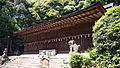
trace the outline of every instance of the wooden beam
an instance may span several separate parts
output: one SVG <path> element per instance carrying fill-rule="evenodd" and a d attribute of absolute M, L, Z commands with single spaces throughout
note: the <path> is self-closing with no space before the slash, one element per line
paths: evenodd
<path fill-rule="evenodd" d="M 73 22 L 74 21 L 69 18 L 67 18 L 69 22 Z"/>
<path fill-rule="evenodd" d="M 93 14 L 93 16 L 97 17 L 98 19 L 99 17 L 97 14 Z"/>
<path fill-rule="evenodd" d="M 69 17 L 73 20 L 76 18 L 73 17 Z"/>
<path fill-rule="evenodd" d="M 83 16 L 80 14 L 76 16 L 80 17 L 78 18 L 81 18 Z"/>
<path fill-rule="evenodd" d="M 97 15 L 102 16 L 102 13 L 100 12 L 98 12 Z"/>
<path fill-rule="evenodd" d="M 92 10 L 91 12 L 90 10 L 90 14 L 97 12 L 99 11 Z"/>
<path fill-rule="evenodd" d="M 73 16 L 77 19 L 80 17 L 77 16 Z"/>

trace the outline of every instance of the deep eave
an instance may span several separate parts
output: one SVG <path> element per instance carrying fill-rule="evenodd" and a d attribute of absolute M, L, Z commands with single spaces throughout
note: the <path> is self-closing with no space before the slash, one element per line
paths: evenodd
<path fill-rule="evenodd" d="M 100 2 L 98 2 L 94 4 L 85 9 L 71 13 L 62 17 L 52 20 L 49 21 L 44 23 L 39 24 L 35 26 L 30 27 L 26 29 L 20 30 L 22 31 L 14 32 L 14 34 L 23 36 L 37 33 L 37 32 L 41 33 L 46 32 L 48 32 L 52 30 L 56 30 L 61 29 L 67 27 L 69 27 L 76 24 L 88 22 L 94 22 L 98 20 L 105 12 L 105 10 Z"/>

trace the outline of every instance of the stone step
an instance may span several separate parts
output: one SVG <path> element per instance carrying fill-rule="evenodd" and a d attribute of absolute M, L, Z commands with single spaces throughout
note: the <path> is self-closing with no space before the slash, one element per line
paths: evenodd
<path fill-rule="evenodd" d="M 49 64 L 50 62 L 50 66 L 48 67 L 53 68 L 65 68 L 63 67 L 67 66 L 69 68 L 69 65 L 68 64 L 66 65 L 63 63 L 63 60 L 66 58 L 51 58 Z M 68 59 L 69 59 L 69 58 L 68 57 Z"/>
<path fill-rule="evenodd" d="M 24 65 L 29 66 L 36 66 L 40 64 L 8 64 L 7 67 L 8 65 L 15 66 L 26 66 Z"/>
<path fill-rule="evenodd" d="M 18 57 L 8 63 L 6 66 L 8 66 L 8 68 L 40 68 L 42 67 L 39 67 L 40 63 L 40 59 L 36 57 L 36 58 L 31 57 L 27 56 L 29 57 Z M 68 66 L 66 68 L 68 67 L 69 68 L 69 67 L 68 63 L 66 66 L 63 62 L 64 59 L 69 59 L 69 55 L 57 55 L 55 56 L 50 57 L 49 64 L 49 68 L 65 68 L 63 67 Z M 5 68 L 5 67 L 4 66 L 4 68 Z"/>
<path fill-rule="evenodd" d="M 9 68 L 36 68 L 38 67 L 30 66 L 6 66 Z M 5 67 L 4 66 L 4 68 L 5 68 Z M 39 66 L 39 68 L 40 68 L 40 67 Z"/>
<path fill-rule="evenodd" d="M 6 67 L 11 68 L 34 68 L 38 66 L 39 64 L 39 59 L 34 59 L 30 58 L 32 59 L 28 58 L 29 59 L 25 58 L 16 58 L 16 59 L 7 64 L 6 63 Z"/>

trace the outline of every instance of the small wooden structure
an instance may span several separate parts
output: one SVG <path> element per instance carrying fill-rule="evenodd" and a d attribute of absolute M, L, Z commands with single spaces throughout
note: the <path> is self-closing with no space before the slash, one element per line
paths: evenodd
<path fill-rule="evenodd" d="M 49 64 L 49 60 L 48 60 L 44 58 L 43 60 L 42 58 L 42 68 L 48 68 Z"/>
<path fill-rule="evenodd" d="M 18 32 L 13 32 L 17 35 L 20 35 L 24 37 L 25 39 L 26 37 L 26 42 L 24 46 L 24 53 L 39 53 L 39 50 L 44 50 L 55 49 L 57 53 L 67 53 L 69 52 L 69 48 L 68 41 L 71 40 L 75 40 L 76 43 L 81 45 L 81 48 L 82 52 L 87 51 L 85 50 L 89 47 L 90 47 L 94 46 L 92 44 L 92 40 L 91 36 L 93 32 L 92 33 L 92 28 L 95 22 L 105 13 L 105 9 L 102 6 L 100 2 L 99 2 L 95 4 L 94 4 L 87 8 L 83 10 L 74 12 L 64 16 L 63 17 L 48 21 L 49 22 L 42 23 L 36 26 L 33 26 L 26 29 L 22 30 Z"/>

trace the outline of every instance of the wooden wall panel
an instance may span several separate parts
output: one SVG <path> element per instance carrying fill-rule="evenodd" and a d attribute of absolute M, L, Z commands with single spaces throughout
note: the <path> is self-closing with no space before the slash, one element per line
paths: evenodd
<path fill-rule="evenodd" d="M 87 34 L 92 33 L 92 25 L 93 27 L 94 23 L 81 23 L 83 24 L 79 24 L 71 27 L 58 30 L 54 31 L 51 31 L 47 33 L 43 33 L 35 36 L 27 37 L 27 41 L 28 43 L 32 43 L 37 42 L 37 43 L 38 44 L 33 44 L 25 46 L 24 52 L 25 51 L 27 53 L 38 53 L 40 49 L 41 50 L 54 49 L 56 49 L 57 53 L 67 53 L 69 52 L 69 48 L 68 41 L 63 40 L 63 41 L 50 42 L 48 43 L 49 42 L 42 43 L 38 43 L 40 41 L 44 40 L 55 39 L 69 36 L 73 36 L 83 34 Z M 91 37 L 87 37 L 87 39 L 84 35 L 82 38 L 78 39 L 74 39 L 76 43 L 81 45 L 81 50 L 84 51 L 88 49 L 86 48 L 93 46 L 92 43 L 92 39 Z M 71 38 L 67 40 L 72 40 Z"/>

